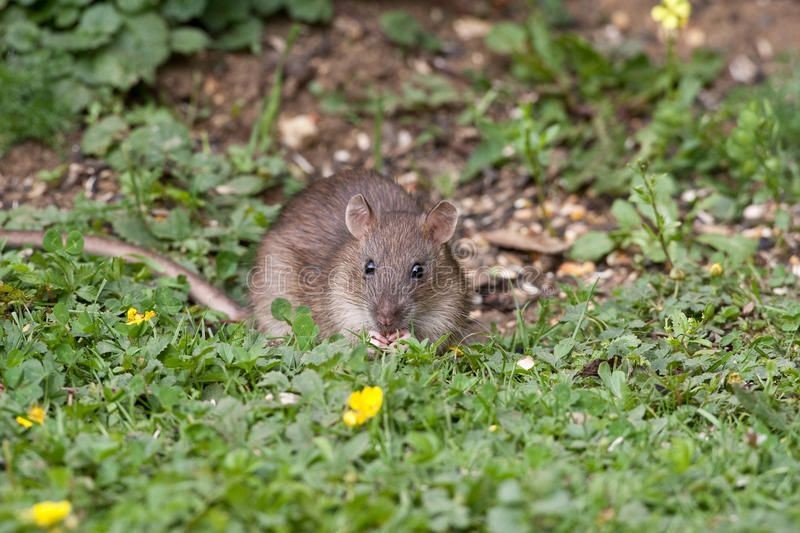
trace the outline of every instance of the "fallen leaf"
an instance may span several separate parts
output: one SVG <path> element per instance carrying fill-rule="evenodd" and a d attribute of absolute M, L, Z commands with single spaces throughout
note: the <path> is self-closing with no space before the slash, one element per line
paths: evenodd
<path fill-rule="evenodd" d="M 483 237 L 491 244 L 501 248 L 506 248 L 529 252 L 535 252 L 544 254 L 555 255 L 561 254 L 569 248 L 569 244 L 563 241 L 541 234 L 531 236 L 523 235 L 513 231 L 502 229 L 482 233 Z"/>

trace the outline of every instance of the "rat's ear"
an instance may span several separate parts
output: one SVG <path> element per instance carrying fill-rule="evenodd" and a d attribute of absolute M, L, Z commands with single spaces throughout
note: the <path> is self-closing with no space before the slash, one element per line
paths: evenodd
<path fill-rule="evenodd" d="M 448 241 L 454 234 L 458 220 L 458 212 L 456 207 L 451 203 L 447 201 L 440 201 L 427 215 L 424 224 L 424 231 L 435 243 L 442 244 Z"/>
<path fill-rule="evenodd" d="M 346 209 L 345 220 L 347 228 L 355 238 L 360 239 L 365 236 L 374 222 L 375 218 L 372 210 L 362 194 L 358 194 L 350 198 Z"/>

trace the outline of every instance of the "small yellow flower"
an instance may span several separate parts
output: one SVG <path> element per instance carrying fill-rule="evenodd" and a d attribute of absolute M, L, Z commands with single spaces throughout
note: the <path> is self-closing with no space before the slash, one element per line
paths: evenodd
<path fill-rule="evenodd" d="M 733 372 L 728 375 L 726 380 L 729 385 L 737 384 L 741 384 L 743 381 L 743 379 L 740 374 L 736 372 Z"/>
<path fill-rule="evenodd" d="M 45 411 L 42 407 L 38 406 L 33 406 L 28 410 L 27 417 L 30 420 L 38 424 L 43 424 L 45 417 Z"/>
<path fill-rule="evenodd" d="M 713 264 L 709 266 L 708 270 L 710 275 L 713 277 L 717 277 L 721 276 L 724 272 L 724 270 L 721 264 L 719 263 L 713 263 Z"/>
<path fill-rule="evenodd" d="M 25 521 L 30 522 L 41 528 L 50 527 L 66 519 L 72 513 L 72 506 L 69 501 L 63 500 L 61 501 L 46 501 L 38 503 L 23 512 L 22 516 Z"/>
<path fill-rule="evenodd" d="M 651 13 L 651 17 L 662 26 L 665 31 L 673 31 L 679 28 L 685 27 L 688 23 L 691 12 L 691 5 L 688 0 L 662 0 L 660 4 L 652 8 Z"/>
<path fill-rule="evenodd" d="M 126 325 L 137 325 L 143 322 L 149 321 L 156 316 L 155 312 L 151 310 L 144 313 L 139 313 L 137 309 L 132 307 L 127 312 L 127 318 Z"/>
<path fill-rule="evenodd" d="M 21 416 L 17 416 L 15 420 L 16 420 L 17 423 L 21 425 L 25 428 L 29 428 L 33 426 L 33 422 Z"/>
<path fill-rule="evenodd" d="M 380 411 L 383 401 L 383 392 L 381 388 L 377 386 L 367 386 L 360 391 L 356 391 L 350 394 L 347 402 L 349 409 L 345 411 L 342 418 L 343 422 L 349 427 L 355 427 L 361 425 L 374 416 Z"/>

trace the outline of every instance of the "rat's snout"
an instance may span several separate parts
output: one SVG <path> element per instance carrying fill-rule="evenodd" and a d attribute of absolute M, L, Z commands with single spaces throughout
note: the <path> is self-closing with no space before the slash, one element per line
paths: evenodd
<path fill-rule="evenodd" d="M 402 314 L 401 309 L 397 305 L 387 302 L 383 302 L 377 306 L 375 313 L 375 318 L 377 327 L 384 335 L 394 333 L 401 329 L 405 329 L 405 326 L 402 322 Z"/>

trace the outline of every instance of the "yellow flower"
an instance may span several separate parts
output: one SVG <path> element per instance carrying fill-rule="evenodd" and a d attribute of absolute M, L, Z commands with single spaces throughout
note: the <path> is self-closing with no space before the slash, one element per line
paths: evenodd
<path fill-rule="evenodd" d="M 717 277 L 721 276 L 724 272 L 724 270 L 721 264 L 719 263 L 715 263 L 711 265 L 710 265 L 708 271 L 709 269 L 709 274 L 713 277 Z"/>
<path fill-rule="evenodd" d="M 45 411 L 42 407 L 38 406 L 33 406 L 28 410 L 27 417 L 30 420 L 38 424 L 43 424 L 45 417 Z"/>
<path fill-rule="evenodd" d="M 15 420 L 19 424 L 26 428 L 29 428 L 33 426 L 33 422 L 21 416 L 17 416 Z"/>
<path fill-rule="evenodd" d="M 127 325 L 137 325 L 150 320 L 156 316 L 155 312 L 151 310 L 144 313 L 139 313 L 137 309 L 132 307 L 127 312 Z"/>
<path fill-rule="evenodd" d="M 743 379 L 740 374 L 736 372 L 731 372 L 727 377 L 726 382 L 730 385 L 743 383 Z"/>
<path fill-rule="evenodd" d="M 651 13 L 651 17 L 662 26 L 665 31 L 672 31 L 686 26 L 691 13 L 691 5 L 688 0 L 662 0 L 660 4 L 652 8 Z"/>
<path fill-rule="evenodd" d="M 73 507 L 69 501 L 63 500 L 61 501 L 46 501 L 38 503 L 23 512 L 23 519 L 40 527 L 50 527 L 62 521 L 70 515 Z"/>
<path fill-rule="evenodd" d="M 345 411 L 342 418 L 343 422 L 349 427 L 355 427 L 361 425 L 374 416 L 380 411 L 383 401 L 383 392 L 381 388 L 377 386 L 367 386 L 360 391 L 356 391 L 350 394 L 347 402 L 349 409 Z"/>

